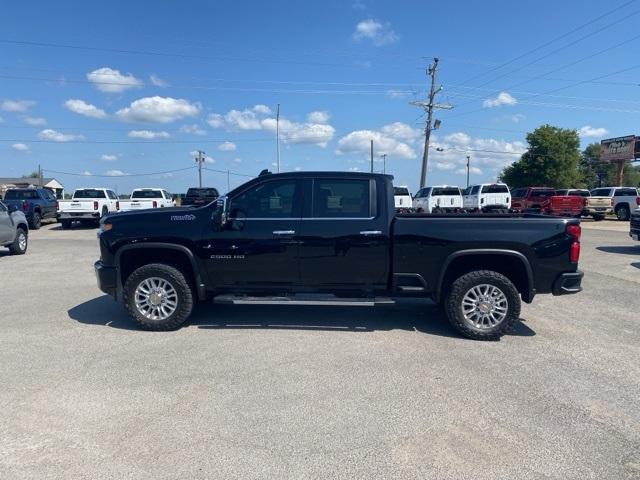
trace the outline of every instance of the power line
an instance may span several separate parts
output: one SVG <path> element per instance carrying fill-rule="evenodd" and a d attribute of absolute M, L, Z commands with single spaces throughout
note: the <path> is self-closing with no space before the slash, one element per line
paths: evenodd
<path fill-rule="evenodd" d="M 487 74 L 500 69 L 544 48 L 583 29 L 588 26 L 616 12 L 637 1 L 638 0 L 631 0 L 617 7 L 602 14 L 594 19 L 587 22 L 559 36 L 552 39 L 545 43 L 490 69 L 482 74 L 476 75 L 462 82 L 462 84 L 465 84 Z M 595 34 L 602 30 L 599 30 L 589 35 Z M 582 37 L 579 41 L 588 37 Z"/>
<path fill-rule="evenodd" d="M 136 173 L 132 174 L 128 173 L 124 173 L 115 175 L 102 174 L 77 173 L 60 171 L 47 169 L 42 170 L 49 173 L 53 173 L 63 175 L 77 176 L 88 177 L 102 177 L 106 178 L 123 177 L 133 177 L 150 176 L 154 176 L 185 171 L 194 169 L 195 166 L 185 168 L 158 172 L 148 173 Z"/>

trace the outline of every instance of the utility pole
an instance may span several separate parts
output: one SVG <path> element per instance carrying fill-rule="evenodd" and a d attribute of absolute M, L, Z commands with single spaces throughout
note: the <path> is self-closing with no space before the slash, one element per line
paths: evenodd
<path fill-rule="evenodd" d="M 436 119 L 436 126 L 433 125 L 433 109 L 452 109 L 453 105 L 434 103 L 435 95 L 443 89 L 442 85 L 436 89 L 435 84 L 437 70 L 439 59 L 434 57 L 432 65 L 431 63 L 427 70 L 427 75 L 431 77 L 431 81 L 429 94 L 427 102 L 411 102 L 411 104 L 423 108 L 427 114 L 427 120 L 425 128 L 425 138 L 422 162 L 420 182 L 420 188 L 425 187 L 428 162 L 430 134 L 432 130 L 440 127 L 440 121 Z"/>
<path fill-rule="evenodd" d="M 280 154 L 279 133 L 279 122 L 280 104 L 277 104 L 276 126 L 276 142 L 277 164 L 277 173 L 280 173 Z"/>
<path fill-rule="evenodd" d="M 38 166 L 38 175 L 39 187 L 42 188 L 43 186 L 43 174 L 40 163 Z"/>
<path fill-rule="evenodd" d="M 370 144 L 370 157 L 371 169 L 371 173 L 375 172 L 374 171 L 374 152 L 373 139 L 371 139 Z"/>
<path fill-rule="evenodd" d="M 386 172 L 386 162 L 387 154 L 385 153 L 383 154 L 380 155 L 380 156 L 383 160 L 383 174 L 387 173 Z"/>
<path fill-rule="evenodd" d="M 469 183 L 470 167 L 470 155 L 466 155 L 467 161 L 466 167 L 467 171 L 467 177 L 466 186 L 469 187 Z"/>
<path fill-rule="evenodd" d="M 230 172 L 231 171 L 227 170 L 227 192 L 231 191 L 230 190 Z"/>
<path fill-rule="evenodd" d="M 202 165 L 205 161 L 205 157 L 204 156 L 205 152 L 203 151 L 198 150 L 197 152 L 198 156 L 195 160 L 198 166 L 198 168 L 199 188 L 202 188 Z"/>

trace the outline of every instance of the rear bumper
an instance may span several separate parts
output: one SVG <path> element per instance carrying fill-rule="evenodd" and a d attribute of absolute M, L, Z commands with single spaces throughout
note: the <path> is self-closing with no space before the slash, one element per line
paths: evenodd
<path fill-rule="evenodd" d="M 582 290 L 581 283 L 584 274 L 581 270 L 576 272 L 566 273 L 560 274 L 554 282 L 552 290 L 552 295 L 563 295 L 579 293 Z"/>
<path fill-rule="evenodd" d="M 613 209 L 610 207 L 589 207 L 585 208 L 586 215 L 603 214 L 605 215 L 613 213 Z"/>
<path fill-rule="evenodd" d="M 115 298 L 117 297 L 117 271 L 115 267 L 105 266 L 102 261 L 97 261 L 94 265 L 98 288 L 105 293 Z"/>
<path fill-rule="evenodd" d="M 100 220 L 100 212 L 95 212 L 61 212 L 57 215 L 59 220 Z"/>

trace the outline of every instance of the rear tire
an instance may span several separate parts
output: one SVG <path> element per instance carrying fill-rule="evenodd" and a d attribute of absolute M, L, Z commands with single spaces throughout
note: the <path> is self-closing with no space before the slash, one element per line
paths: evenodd
<path fill-rule="evenodd" d="M 34 212 L 30 223 L 30 228 L 33 230 L 37 230 L 41 228 L 41 216 L 39 212 Z"/>
<path fill-rule="evenodd" d="M 629 205 L 622 205 L 621 207 L 617 208 L 615 212 L 618 219 L 619 220 L 624 221 L 628 221 L 630 218 L 630 210 L 628 206 Z"/>
<path fill-rule="evenodd" d="M 448 320 L 457 331 L 464 336 L 476 340 L 497 340 L 509 331 L 519 318 L 521 306 L 520 296 L 514 284 L 505 276 L 494 271 L 486 270 L 480 270 L 464 274 L 453 282 L 446 297 L 444 305 Z"/>
<path fill-rule="evenodd" d="M 18 228 L 16 232 L 16 237 L 13 243 L 9 246 L 9 250 L 12 255 L 22 255 L 26 253 L 28 246 L 28 235 L 27 231 L 23 228 Z"/>
<path fill-rule="evenodd" d="M 142 266 L 136 270 L 130 275 L 125 283 L 123 291 L 125 307 L 131 317 L 142 329 L 154 331 L 165 331 L 178 329 L 185 323 L 192 311 L 194 302 L 191 288 L 184 274 L 180 270 L 168 265 L 156 263 Z"/>

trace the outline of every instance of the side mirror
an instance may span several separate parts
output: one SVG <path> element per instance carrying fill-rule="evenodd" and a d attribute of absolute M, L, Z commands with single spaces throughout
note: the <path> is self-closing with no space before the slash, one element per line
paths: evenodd
<path fill-rule="evenodd" d="M 216 230 L 223 230 L 226 225 L 228 220 L 227 213 L 227 197 L 223 196 L 218 198 L 216 202 L 216 208 L 214 211 L 212 219 L 213 225 Z"/>
<path fill-rule="evenodd" d="M 8 211 L 9 214 L 13 213 L 17 211 L 18 211 L 18 206 L 14 204 L 12 204 L 7 207 Z"/>

